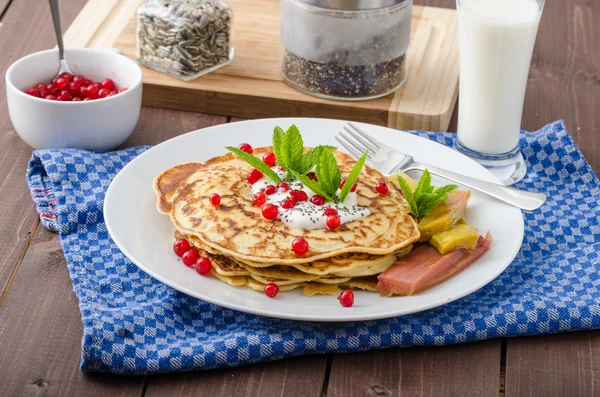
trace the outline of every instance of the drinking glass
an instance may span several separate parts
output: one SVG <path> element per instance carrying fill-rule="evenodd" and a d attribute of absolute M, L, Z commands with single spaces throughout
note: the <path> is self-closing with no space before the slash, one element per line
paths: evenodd
<path fill-rule="evenodd" d="M 457 0 L 460 76 L 459 97 L 458 132 L 455 148 L 491 170 L 504 184 L 509 185 L 521 180 L 526 175 L 526 164 L 519 148 L 519 138 L 524 99 L 531 60 L 539 23 L 544 5 L 544 0 Z"/>

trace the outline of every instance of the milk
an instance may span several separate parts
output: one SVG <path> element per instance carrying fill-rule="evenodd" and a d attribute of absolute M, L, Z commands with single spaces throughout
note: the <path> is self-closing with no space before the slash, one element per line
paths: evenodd
<path fill-rule="evenodd" d="M 518 147 L 520 128 L 525 92 L 533 49 L 541 13 L 541 7 L 537 0 L 458 0 L 460 71 L 458 138 L 463 146 L 475 151 L 488 154 L 503 154 Z"/>

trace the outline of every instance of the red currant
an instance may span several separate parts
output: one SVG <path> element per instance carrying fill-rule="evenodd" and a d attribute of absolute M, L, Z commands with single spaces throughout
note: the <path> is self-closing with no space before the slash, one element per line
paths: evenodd
<path fill-rule="evenodd" d="M 199 254 L 198 250 L 194 248 L 191 248 L 183 254 L 181 258 L 183 262 L 186 266 L 191 267 L 196 263 L 200 255 Z"/>
<path fill-rule="evenodd" d="M 69 82 L 73 81 L 74 77 L 74 76 L 69 73 L 64 72 L 61 76 L 63 78 L 68 82 Z"/>
<path fill-rule="evenodd" d="M 261 209 L 262 211 L 262 215 L 267 219 L 272 220 L 276 219 L 276 218 L 278 214 L 278 209 L 277 205 L 269 204 L 264 204 Z"/>
<path fill-rule="evenodd" d="M 264 193 L 267 195 L 271 195 L 277 192 L 277 187 L 274 185 L 269 185 L 264 188 Z"/>
<path fill-rule="evenodd" d="M 47 100 L 57 100 L 57 97 L 53 95 L 48 95 L 44 98 Z"/>
<path fill-rule="evenodd" d="M 291 197 L 287 197 L 280 203 L 281 207 L 285 209 L 289 209 L 293 208 L 296 204 L 296 201 Z"/>
<path fill-rule="evenodd" d="M 86 78 L 85 79 L 82 85 L 88 86 L 93 85 L 93 82 L 90 80 Z"/>
<path fill-rule="evenodd" d="M 312 180 L 317 181 L 318 181 L 317 177 L 315 172 L 310 172 L 306 174 L 307 177 Z"/>
<path fill-rule="evenodd" d="M 214 193 L 210 195 L 209 198 L 210 203 L 214 206 L 219 206 L 221 201 L 221 198 L 219 194 L 215 193 Z"/>
<path fill-rule="evenodd" d="M 208 274 L 212 268 L 212 264 L 210 260 L 210 259 L 203 257 L 199 257 L 197 261 L 196 262 L 196 270 L 198 274 L 204 275 Z"/>
<path fill-rule="evenodd" d="M 173 250 L 176 255 L 180 257 L 191 248 L 190 243 L 185 239 L 177 239 L 173 245 Z"/>
<path fill-rule="evenodd" d="M 45 84 L 41 83 L 37 84 L 35 88 L 37 88 L 40 92 L 48 90 L 47 89 L 47 88 Z"/>
<path fill-rule="evenodd" d="M 375 189 L 378 193 L 382 195 L 386 195 L 389 191 L 389 186 L 388 188 L 387 184 L 382 182 L 383 183 L 380 183 L 376 184 Z"/>
<path fill-rule="evenodd" d="M 26 94 L 36 97 L 40 97 L 40 92 L 37 88 L 31 87 L 26 90 Z"/>
<path fill-rule="evenodd" d="M 63 94 L 59 95 L 56 99 L 59 101 L 68 101 L 72 98 L 70 96 L 62 95 Z"/>
<path fill-rule="evenodd" d="M 103 88 L 109 91 L 109 92 L 116 89 L 116 86 L 112 79 L 105 79 L 103 80 L 102 80 L 100 84 L 102 87 Z"/>
<path fill-rule="evenodd" d="M 285 192 L 289 190 L 289 185 L 285 182 L 280 182 L 277 186 L 278 190 L 281 192 Z"/>
<path fill-rule="evenodd" d="M 85 89 L 85 93 L 86 97 L 91 98 L 89 99 L 94 99 L 98 98 L 98 93 L 99 89 L 94 85 L 90 85 Z M 82 91 L 83 93 L 83 89 L 82 87 Z"/>
<path fill-rule="evenodd" d="M 84 76 L 78 75 L 77 75 L 73 77 L 73 82 L 79 85 L 84 85 L 86 80 Z"/>
<path fill-rule="evenodd" d="M 300 237 L 296 238 L 292 241 L 292 249 L 297 256 L 301 256 L 305 255 L 308 252 L 309 248 L 308 242 L 303 238 Z"/>
<path fill-rule="evenodd" d="M 352 291 L 348 290 L 343 290 L 338 297 L 338 299 L 340 303 L 343 307 L 350 307 L 353 305 L 354 301 L 354 295 Z"/>
<path fill-rule="evenodd" d="M 58 91 L 55 85 L 51 83 L 47 85 L 46 90 L 49 93 L 47 94 L 53 95 L 58 93 Z"/>
<path fill-rule="evenodd" d="M 272 152 L 268 152 L 263 155 L 263 162 L 270 167 L 274 166 L 276 162 L 276 158 L 274 153 Z"/>
<path fill-rule="evenodd" d="M 252 169 L 248 174 L 247 179 L 250 184 L 253 184 L 263 177 L 263 173 L 257 169 Z"/>
<path fill-rule="evenodd" d="M 339 188 L 342 189 L 345 184 L 346 180 L 345 176 L 341 181 L 340 186 Z M 351 192 L 355 192 L 357 187 L 357 185 L 355 182 L 350 191 Z"/>
<path fill-rule="evenodd" d="M 58 90 L 63 91 L 61 90 L 65 90 L 68 86 L 68 82 L 65 78 L 61 77 L 54 79 L 53 81 Z"/>
<path fill-rule="evenodd" d="M 308 196 L 305 191 L 300 190 L 296 190 L 298 191 L 293 191 L 289 194 L 298 202 L 304 202 L 308 200 Z"/>
<path fill-rule="evenodd" d="M 267 198 L 265 193 L 261 191 L 257 192 L 252 195 L 252 200 L 255 206 L 261 207 L 262 206 L 266 203 L 266 200 Z"/>
<path fill-rule="evenodd" d="M 340 226 L 341 222 L 341 221 L 338 215 L 328 215 L 326 219 L 326 227 L 327 225 L 328 229 L 333 230 Z"/>
<path fill-rule="evenodd" d="M 277 295 L 279 291 L 279 287 L 274 283 L 270 283 L 266 285 L 265 284 L 264 292 L 268 297 L 273 298 Z"/>
<path fill-rule="evenodd" d="M 337 209 L 330 207 L 329 207 L 325 209 L 324 214 L 327 216 L 334 215 L 338 215 L 338 213 Z"/>
<path fill-rule="evenodd" d="M 98 91 L 98 96 L 99 98 L 103 98 L 107 97 L 110 93 L 110 91 L 104 88 L 103 88 Z"/>
<path fill-rule="evenodd" d="M 77 83 L 73 82 L 71 82 L 70 84 L 69 82 L 68 90 L 71 95 L 75 96 L 79 96 L 81 93 L 81 88 Z"/>
<path fill-rule="evenodd" d="M 251 145 L 247 143 L 243 143 L 239 145 L 238 148 L 239 149 L 248 153 L 248 154 L 252 154 L 253 153 L 253 149 Z"/>
<path fill-rule="evenodd" d="M 60 95 L 67 98 L 69 100 L 70 100 L 72 96 L 71 95 L 69 91 L 68 90 L 64 90 L 60 92 Z"/>
<path fill-rule="evenodd" d="M 324 205 L 325 203 L 325 199 L 321 196 L 317 195 L 310 197 L 310 202 L 315 205 L 320 206 Z"/>

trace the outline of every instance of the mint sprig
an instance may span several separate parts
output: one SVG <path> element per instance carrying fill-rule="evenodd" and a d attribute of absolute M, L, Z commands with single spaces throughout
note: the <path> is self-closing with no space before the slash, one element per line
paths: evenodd
<path fill-rule="evenodd" d="M 230 146 L 227 146 L 226 149 L 232 152 L 251 165 L 260 171 L 275 182 L 280 184 L 281 179 L 275 171 L 274 171 L 261 160 L 258 158 L 238 148 Z"/>
<path fill-rule="evenodd" d="M 327 150 L 332 152 L 338 149 L 334 146 L 324 145 L 320 145 L 312 149 L 311 149 L 303 155 L 302 164 L 300 171 L 303 174 L 310 172 L 317 164 L 319 158 L 323 151 L 323 150 Z"/>
<path fill-rule="evenodd" d="M 274 149 L 274 153 L 279 163 L 279 165 L 285 169 L 290 168 L 285 163 L 281 151 L 283 140 L 285 133 L 281 127 L 276 126 L 273 133 L 272 140 L 272 145 Z"/>
<path fill-rule="evenodd" d="M 323 190 L 327 193 L 329 197 L 335 197 L 341 181 L 341 173 L 335 157 L 329 150 L 322 150 L 317 163 L 316 174 L 319 184 Z"/>
<path fill-rule="evenodd" d="M 417 218 L 420 218 L 426 215 L 430 210 L 434 208 L 446 199 L 449 193 L 458 188 L 458 186 L 453 184 L 447 185 L 437 188 L 431 185 L 431 176 L 428 170 L 425 169 L 413 194 L 408 183 L 398 174 L 398 180 L 400 188 L 408 203 L 411 209 L 411 213 Z"/>
<path fill-rule="evenodd" d="M 341 190 L 339 198 L 342 203 L 348 194 L 351 190 L 360 173 L 365 162 L 368 151 L 365 151 L 353 168 L 347 178 Z"/>

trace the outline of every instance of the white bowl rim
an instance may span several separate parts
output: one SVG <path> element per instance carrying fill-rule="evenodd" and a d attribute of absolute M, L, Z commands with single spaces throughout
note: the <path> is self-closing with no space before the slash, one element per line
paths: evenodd
<path fill-rule="evenodd" d="M 95 103 L 113 100 L 118 97 L 122 98 L 135 88 L 142 84 L 142 71 L 138 64 L 127 56 L 114 52 L 109 49 L 83 48 L 67 48 L 64 52 L 100 52 L 104 54 L 111 54 L 111 56 L 121 56 L 136 67 L 137 74 L 136 82 L 125 91 L 116 95 L 111 97 L 99 98 L 92 101 L 50 101 L 27 94 L 15 86 L 12 81 L 12 75 L 19 66 L 19 64 L 34 56 L 45 53 L 58 52 L 58 49 L 49 49 L 36 52 L 27 55 L 17 60 L 8 67 L 5 76 L 6 84 L 11 87 L 14 91 L 18 92 L 18 94 L 37 101 L 42 101 L 45 103 L 57 104 L 59 106 L 66 106 L 73 105 L 82 106 L 84 103 L 88 106 Z"/>

